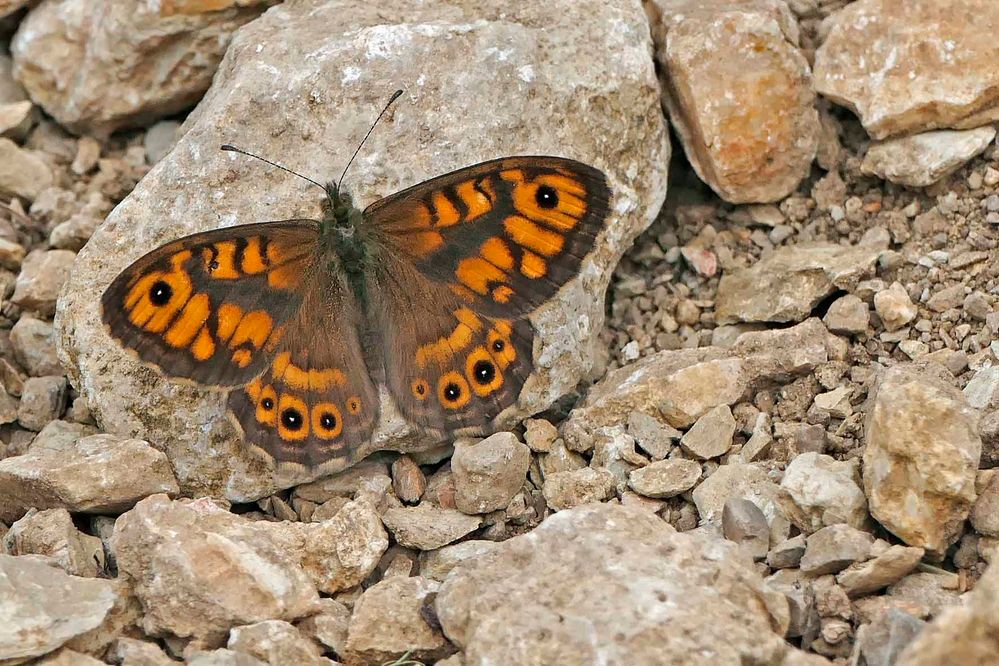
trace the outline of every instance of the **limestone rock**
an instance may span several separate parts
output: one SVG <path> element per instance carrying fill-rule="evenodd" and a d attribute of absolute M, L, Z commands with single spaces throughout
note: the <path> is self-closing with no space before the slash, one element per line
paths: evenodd
<path fill-rule="evenodd" d="M 975 502 L 970 515 L 970 523 L 979 534 L 989 537 L 999 537 L 999 474 L 995 474 L 981 491 Z"/>
<path fill-rule="evenodd" d="M 42 4 L 26 16 L 11 45 L 17 77 L 33 99 L 64 126 L 79 133 L 109 134 L 120 127 L 131 126 L 186 109 L 198 101 L 208 86 L 235 29 L 258 16 L 272 3 L 267 0 L 223 0 L 219 2 L 169 2 L 150 5 L 129 0 L 115 0 L 104 5 L 98 13 L 82 0 L 59 0 Z"/>
<path fill-rule="evenodd" d="M 875 308 L 886 330 L 890 332 L 897 330 L 912 321 L 918 314 L 918 310 L 911 300 L 904 287 L 899 282 L 895 282 L 887 288 L 874 294 L 874 302 Z"/>
<path fill-rule="evenodd" d="M 96 513 L 119 513 L 132 507 L 138 500 L 156 493 L 177 494 L 178 488 L 166 456 L 143 441 L 104 435 L 51 439 L 43 431 L 36 442 L 26 454 L 0 460 L 0 520 L 10 521 L 19 517 L 29 508 L 64 508 L 73 512 Z"/>
<path fill-rule="evenodd" d="M 300 533 L 304 542 L 300 552 L 303 568 L 321 592 L 330 594 L 357 586 L 373 572 L 388 547 L 388 537 L 377 511 L 369 501 L 362 498 L 347 503 L 331 518 L 303 528 Z"/>
<path fill-rule="evenodd" d="M 321 526 L 315 524 L 254 522 L 230 513 L 209 500 L 171 501 L 164 495 L 156 495 L 142 501 L 118 519 L 111 545 L 121 574 L 131 581 L 144 610 L 141 627 L 149 634 L 167 632 L 182 637 L 220 639 L 231 627 L 272 619 L 296 620 L 317 610 L 318 597 L 314 582 L 302 567 L 303 547 L 308 531 Z"/>
<path fill-rule="evenodd" d="M 0 137 L 0 193 L 21 197 L 32 202 L 39 194 L 43 190 L 53 183 L 53 176 L 50 168 L 43 160 L 32 152 L 21 148 L 9 139 Z"/>
<path fill-rule="evenodd" d="M 65 377 L 59 376 L 47 376 L 45 377 L 32 377 L 26 380 L 22 388 L 21 399 L 17 407 L 17 419 L 20 425 L 30 430 L 39 431 L 47 424 L 60 416 L 65 408 L 67 389 L 67 383 Z"/>
<path fill-rule="evenodd" d="M 781 637 L 788 624 L 787 605 L 781 594 L 769 590 L 734 544 L 678 533 L 655 515 L 640 508 L 595 504 L 555 513 L 529 534 L 505 541 L 488 553 L 457 566 L 442 585 L 434 606 L 446 634 L 463 649 L 465 663 L 619 663 L 637 666 L 681 662 L 693 654 L 707 663 L 737 663 L 748 660 L 775 664 L 794 651 Z"/>
<path fill-rule="evenodd" d="M 764 0 L 734 3 L 727 0 L 657 0 L 647 3 L 663 88 L 663 100 L 689 159 L 697 174 L 725 200 L 735 203 L 776 201 L 791 193 L 808 172 L 817 150 L 820 127 L 809 65 L 798 48 L 797 23 L 784 1 Z"/>
<path fill-rule="evenodd" d="M 835 300 L 830 306 L 823 320 L 831 332 L 839 334 L 853 335 L 865 333 L 870 322 L 870 316 L 867 304 L 851 293 Z"/>
<path fill-rule="evenodd" d="M 806 548 L 800 563 L 802 572 L 814 576 L 839 572 L 855 562 L 866 560 L 869 556 L 874 539 L 871 535 L 844 524 L 836 524 L 819 530 L 806 538 Z"/>
<path fill-rule="evenodd" d="M 698 419 L 687 433 L 680 440 L 681 447 L 689 454 L 702 460 L 706 460 L 722 456 L 731 448 L 736 427 L 735 419 L 729 406 L 723 404 L 712 409 Z"/>
<path fill-rule="evenodd" d="M 795 322 L 804 320 L 821 301 L 838 289 L 849 291 L 861 280 L 872 275 L 880 250 L 867 246 L 842 246 L 824 243 L 803 243 L 798 245 L 778 248 L 751 267 L 724 274 L 719 284 L 716 300 L 716 315 L 719 323 L 750 322 Z"/>
<path fill-rule="evenodd" d="M 403 455 L 393 462 L 391 467 L 393 488 L 398 498 L 404 503 L 413 504 L 418 503 L 426 489 L 427 483 L 426 477 L 420 468 L 411 457 Z"/>
<path fill-rule="evenodd" d="M 76 256 L 74 252 L 66 250 L 34 250 L 26 256 L 15 284 L 15 290 L 10 300 L 24 309 L 35 312 L 44 317 L 50 317 L 55 313 L 57 299 L 69 277 Z"/>
<path fill-rule="evenodd" d="M 945 663 L 962 664 L 989 664 L 999 652 L 999 568 L 994 565 L 989 567 L 967 599 L 967 603 L 949 608 L 941 614 L 914 639 L 900 656 L 898 663 L 907 666 L 928 666 Z"/>
<path fill-rule="evenodd" d="M 439 581 L 443 581 L 449 572 L 460 563 L 488 552 L 496 546 L 496 542 L 472 539 L 443 547 L 437 550 L 423 552 L 420 556 L 420 575 L 424 577 Z"/>
<path fill-rule="evenodd" d="M 18 663 L 32 657 L 49 653 L 74 638 L 96 628 L 102 623 L 115 602 L 116 595 L 112 581 L 102 579 L 82 578 L 68 575 L 47 558 L 33 555 L 16 557 L 0 553 L 0 597 L 4 603 L 4 622 L 0 622 L 0 661 L 13 660 Z"/>
<path fill-rule="evenodd" d="M 851 598 L 865 596 L 897 582 L 910 573 L 922 559 L 924 552 L 922 548 L 915 548 L 898 545 L 892 545 L 872 559 L 862 563 L 852 564 L 837 574 L 836 580 Z"/>
<path fill-rule="evenodd" d="M 425 501 L 414 507 L 391 508 L 383 514 L 382 519 L 385 525 L 399 544 L 419 550 L 432 550 L 440 548 L 455 541 L 479 528 L 483 519 L 478 516 L 468 516 L 454 509 L 440 508 Z"/>
<path fill-rule="evenodd" d="M 320 647 L 304 636 L 293 626 L 287 622 L 279 620 L 266 620 L 257 623 L 233 628 L 230 633 L 227 645 L 227 649 L 250 655 L 269 664 L 293 664 L 305 666 L 320 666 L 324 664 L 332 666 L 332 662 L 322 657 Z"/>
<path fill-rule="evenodd" d="M 665 499 L 681 494 L 692 488 L 700 479 L 702 472 L 700 464 L 694 461 L 681 458 L 657 461 L 631 472 L 628 482 L 630 487 L 642 496 Z"/>
<path fill-rule="evenodd" d="M 196 652 L 186 659 L 187 666 L 267 666 L 267 663 L 247 654 L 226 649 L 211 650 L 213 651 Z"/>
<path fill-rule="evenodd" d="M 738 544 L 755 560 L 765 559 L 769 549 L 770 529 L 765 516 L 758 506 L 750 500 L 739 498 L 730 498 L 724 505 L 722 515 L 722 530 L 725 538 Z"/>
<path fill-rule="evenodd" d="M 343 654 L 345 650 L 350 614 L 350 610 L 342 603 L 333 599 L 321 598 L 319 612 L 300 621 L 296 626 L 302 634 L 318 642 L 330 650 L 338 654 Z"/>
<path fill-rule="evenodd" d="M 105 558 L 102 543 L 99 538 L 87 535 L 77 530 L 69 513 L 64 509 L 51 509 L 43 511 L 31 511 L 12 525 L 2 541 L 7 553 L 14 555 L 36 554 L 49 557 L 70 575 L 93 578 L 102 573 Z"/>
<path fill-rule="evenodd" d="M 434 663 L 454 652 L 454 648 L 438 627 L 428 623 L 423 607 L 432 602 L 439 586 L 437 582 L 418 577 L 397 577 L 384 580 L 368 588 L 356 602 L 350 623 L 345 651 L 349 663 L 384 664 L 405 656 L 422 662 Z"/>
<path fill-rule="evenodd" d="M 116 640 L 109 651 L 108 658 L 113 663 L 119 663 L 123 666 L 175 666 L 175 662 L 168 657 L 156 643 L 127 637 L 123 637 Z"/>
<path fill-rule="evenodd" d="M 778 500 L 783 512 L 792 523 L 804 532 L 809 534 L 824 527 L 840 523 L 844 523 L 858 529 L 863 527 L 868 520 L 867 501 L 862 489 L 858 467 L 855 462 L 840 462 L 829 456 L 813 452 L 807 452 L 796 456 L 788 466 L 781 481 Z"/>
<path fill-rule="evenodd" d="M 990 126 L 964 131 L 941 130 L 888 140 L 873 145 L 868 149 L 861 166 L 862 171 L 892 182 L 911 187 L 926 187 L 953 173 L 988 147 L 996 135 L 996 130 Z"/>
<path fill-rule="evenodd" d="M 753 501 L 762 510 L 768 521 L 772 521 L 777 511 L 776 503 L 777 485 L 771 481 L 763 467 L 756 464 L 729 463 L 719 467 L 693 490 L 692 497 L 702 521 L 720 522 L 725 502 L 733 498 L 743 498 Z"/>
<path fill-rule="evenodd" d="M 867 444 L 863 457 L 863 479 L 871 513 L 881 524 L 908 544 L 941 554 L 959 537 L 975 496 L 974 480 L 981 453 L 981 440 L 977 432 L 978 416 L 957 389 L 927 373 L 920 373 L 904 366 L 897 366 L 884 371 L 871 397 L 865 428 Z"/>
<path fill-rule="evenodd" d="M 657 215 L 665 196 L 669 148 L 652 58 L 648 23 L 640 3 L 560 0 L 543 8 L 494 0 L 474 5 L 380 1 L 377 12 L 361 0 L 332 4 L 284 3 L 237 31 L 207 95 L 185 124 L 185 136 L 116 209 L 82 250 L 74 273 L 74 287 L 61 299 L 57 327 L 65 359 L 78 368 L 71 379 L 87 398 L 95 418 L 105 429 L 163 442 L 186 495 L 224 495 L 234 501 L 254 500 L 319 476 L 319 470 L 274 473 L 243 447 L 225 416 L 224 395 L 166 380 L 139 365 L 109 337 L 100 322 L 97 297 L 118 272 L 152 246 L 188 233 L 245 222 L 319 216 L 323 199 L 296 178 L 218 149 L 223 142 L 252 141 L 245 147 L 321 177 L 336 177 L 392 89 L 402 86 L 407 91 L 365 146 L 348 179 L 348 188 L 359 207 L 430 177 L 500 155 L 551 153 L 574 157 L 606 171 L 614 194 L 611 216 L 577 278 L 531 319 L 535 327 L 535 370 L 508 422 L 544 410 L 576 385 L 592 366 L 591 350 L 605 319 L 602 295 L 620 256 Z M 414 452 L 438 443 L 405 425 L 386 399 L 379 428 L 360 456 L 380 448 Z M 607 145 L 615 146 L 615 158 L 604 160 Z M 434 149 L 427 150 L 427 131 L 432 132 Z M 31 26 L 22 26 L 20 41 L 26 40 Z"/>
<path fill-rule="evenodd" d="M 557 472 L 547 476 L 542 490 L 547 505 L 556 512 L 589 503 L 607 500 L 614 495 L 617 481 L 613 473 L 605 468 L 584 467 L 579 469 Z"/>
<path fill-rule="evenodd" d="M 451 463 L 455 487 L 455 504 L 459 511 L 469 514 L 481 514 L 505 508 L 524 484 L 531 461 L 530 449 L 511 432 L 499 432 L 479 442 L 469 445 L 456 444 Z"/>
<path fill-rule="evenodd" d="M 817 318 L 791 328 L 742 334 L 734 346 L 665 351 L 609 372 L 606 377 L 590 389 L 581 404 L 572 411 L 562 430 L 568 445 L 577 450 L 586 450 L 595 433 L 605 427 L 626 424 L 633 412 L 639 411 L 649 414 L 659 413 L 675 428 L 688 428 L 702 415 L 721 404 L 732 405 L 770 382 L 808 372 L 828 360 L 826 345 L 827 331 Z"/>
<path fill-rule="evenodd" d="M 58 358 L 54 338 L 52 325 L 47 322 L 25 315 L 20 318 L 10 331 L 10 337 L 15 357 L 20 365 L 32 376 L 60 375 L 64 372 Z"/>
<path fill-rule="evenodd" d="M 982 126 L 999 118 L 999 71 L 993 66 L 999 56 L 999 45 L 991 36 L 999 27 L 999 7 L 991 0 L 857 0 L 831 17 L 827 36 L 815 55 L 814 82 L 816 92 L 856 112 L 870 135 L 877 139 L 941 128 L 970 128 Z"/>

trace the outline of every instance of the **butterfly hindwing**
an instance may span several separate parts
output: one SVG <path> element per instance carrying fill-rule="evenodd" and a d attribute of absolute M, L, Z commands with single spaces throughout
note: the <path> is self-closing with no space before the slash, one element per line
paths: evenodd
<path fill-rule="evenodd" d="M 227 228 L 195 234 L 161 246 L 133 263 L 114 280 L 102 296 L 102 317 L 113 337 L 144 360 L 172 376 L 186 378 L 208 386 L 230 386 L 244 384 L 262 371 L 279 344 L 286 324 L 299 309 L 303 296 L 301 286 L 318 253 L 318 231 L 315 222 L 294 220 Z"/>
<path fill-rule="evenodd" d="M 369 376 L 358 334 L 361 324 L 354 298 L 341 272 L 320 268 L 304 287 L 304 300 L 294 319 L 287 324 L 286 331 L 269 365 L 262 374 L 244 387 L 233 390 L 229 396 L 228 405 L 249 446 L 259 449 L 280 463 L 294 463 L 313 468 L 329 463 L 353 462 L 358 448 L 369 439 L 378 417 L 378 394 Z"/>
<path fill-rule="evenodd" d="M 388 389 L 406 417 L 427 427 L 451 431 L 467 428 L 486 430 L 489 423 L 516 400 L 531 370 L 534 330 L 527 316 L 575 276 L 607 219 L 609 191 L 604 175 L 591 167 L 568 159 L 548 157 L 517 157 L 490 161 L 433 179 L 375 203 L 364 211 L 364 223 L 381 248 L 372 273 L 373 312 L 382 333 Z"/>

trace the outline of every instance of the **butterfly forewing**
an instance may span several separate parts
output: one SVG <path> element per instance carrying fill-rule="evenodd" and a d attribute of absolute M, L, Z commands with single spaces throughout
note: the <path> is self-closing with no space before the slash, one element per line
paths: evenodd
<path fill-rule="evenodd" d="M 206 385 L 227 386 L 242 385 L 260 373 L 274 353 L 284 333 L 284 326 L 300 308 L 303 298 L 302 277 L 312 270 L 318 251 L 318 229 L 315 222 L 294 220 L 227 228 L 195 234 L 161 246 L 133 263 L 114 280 L 102 297 L 102 317 L 112 335 L 144 361 L 156 365 L 168 375 L 190 379 Z"/>
<path fill-rule="evenodd" d="M 526 317 L 580 271 L 580 265 L 603 227 L 608 211 L 609 190 L 602 172 L 569 159 L 549 157 L 514 157 L 487 162 L 427 181 L 376 203 L 364 211 L 364 221 L 380 249 L 371 271 L 372 315 L 382 333 L 388 389 L 405 415 L 419 424 L 448 431 L 470 428 L 483 429 L 500 413 L 515 402 L 532 368 L 533 327 Z"/>

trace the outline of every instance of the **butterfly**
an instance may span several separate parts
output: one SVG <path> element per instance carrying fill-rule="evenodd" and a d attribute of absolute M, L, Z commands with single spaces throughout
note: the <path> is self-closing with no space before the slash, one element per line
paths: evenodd
<path fill-rule="evenodd" d="M 314 469 L 332 463 L 341 468 L 353 464 L 378 423 L 381 385 L 410 424 L 438 433 L 487 434 L 496 416 L 515 403 L 531 370 L 534 329 L 528 317 L 576 275 L 608 216 L 610 192 L 605 174 L 590 166 L 562 157 L 520 156 L 491 160 L 439 176 L 372 203 L 361 212 L 337 183 L 326 184 L 322 219 L 294 219 L 234 226 L 190 235 L 160 246 L 133 263 L 112 281 L 101 299 L 102 319 L 113 338 L 167 375 L 228 392 L 227 408 L 246 445 L 279 464 L 295 464 Z"/>

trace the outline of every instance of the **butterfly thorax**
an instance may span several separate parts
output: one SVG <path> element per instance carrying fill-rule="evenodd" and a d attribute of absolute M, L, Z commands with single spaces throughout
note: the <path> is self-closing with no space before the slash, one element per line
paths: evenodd
<path fill-rule="evenodd" d="M 321 242 L 324 249 L 338 258 L 340 269 L 344 271 L 352 278 L 357 278 L 363 275 L 367 254 L 359 222 L 362 217 L 361 211 L 354 206 L 350 194 L 346 192 L 341 192 L 331 184 L 327 186 L 327 198 L 323 207 L 323 218 L 319 221 Z"/>

